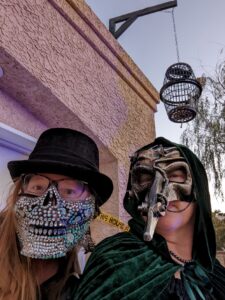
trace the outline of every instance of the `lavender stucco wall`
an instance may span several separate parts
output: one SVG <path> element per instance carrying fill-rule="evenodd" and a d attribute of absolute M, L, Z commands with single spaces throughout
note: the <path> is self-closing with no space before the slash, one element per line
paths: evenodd
<path fill-rule="evenodd" d="M 4 75 L 0 80 L 0 87 L 1 91 L 0 104 L 4 109 L 0 111 L 0 121 L 36 137 L 47 127 L 63 126 L 81 130 L 95 139 L 100 149 L 101 170 L 113 178 L 115 189 L 110 200 L 102 209 L 125 220 L 127 217 L 122 208 L 122 201 L 125 190 L 129 166 L 129 155 L 136 149 L 152 140 L 155 136 L 154 115 L 158 101 L 158 93 L 126 53 L 89 8 L 84 1 L 62 0 L 2 0 L 0 4 L 0 65 L 4 71 Z M 113 228 L 106 224 L 99 229 L 99 221 L 94 221 L 93 230 L 96 240 L 115 232 Z M 11 104 L 6 108 L 6 100 L 8 96 Z M 17 117 L 9 118 L 12 114 Z"/>

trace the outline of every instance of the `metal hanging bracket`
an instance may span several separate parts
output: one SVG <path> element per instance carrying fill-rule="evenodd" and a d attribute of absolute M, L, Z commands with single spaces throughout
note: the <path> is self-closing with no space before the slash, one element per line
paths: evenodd
<path fill-rule="evenodd" d="M 109 30 L 113 35 L 116 39 L 132 24 L 137 18 L 143 16 L 156 12 L 171 8 L 177 6 L 177 0 L 173 0 L 175 1 L 170 1 L 157 5 L 140 10 L 123 15 L 113 18 L 112 17 L 109 21 Z M 116 31 L 116 24 L 123 22 L 125 22 L 119 27 Z"/>

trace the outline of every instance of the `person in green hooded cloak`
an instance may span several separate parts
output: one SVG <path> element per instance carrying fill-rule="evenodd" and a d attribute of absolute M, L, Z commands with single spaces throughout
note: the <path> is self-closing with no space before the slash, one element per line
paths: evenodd
<path fill-rule="evenodd" d="M 178 300 L 206 300 L 210 299 L 219 300 L 225 300 L 225 269 L 216 258 L 216 247 L 215 234 L 211 217 L 211 209 L 207 178 L 204 167 L 196 156 L 185 146 L 173 143 L 163 138 L 157 138 L 154 142 L 136 151 L 132 157 L 126 195 L 124 199 L 124 207 L 132 217 L 129 222 L 130 232 L 124 232 L 108 238 L 98 244 L 88 261 L 75 298 L 81 300 L 119 300 L 123 299 L 130 300 L 165 299 Z"/>

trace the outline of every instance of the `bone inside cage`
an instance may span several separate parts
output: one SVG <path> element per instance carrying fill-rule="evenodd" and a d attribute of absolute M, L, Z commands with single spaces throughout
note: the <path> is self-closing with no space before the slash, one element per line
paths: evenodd
<path fill-rule="evenodd" d="M 177 123 L 182 123 L 191 121 L 196 115 L 196 102 L 199 98 L 201 96 L 202 88 L 200 84 L 196 79 L 194 73 L 192 69 L 188 64 L 184 63 L 177 63 L 172 65 L 168 68 L 166 72 L 164 81 L 163 86 L 160 91 L 160 97 L 165 106 L 167 114 L 170 120 Z"/>

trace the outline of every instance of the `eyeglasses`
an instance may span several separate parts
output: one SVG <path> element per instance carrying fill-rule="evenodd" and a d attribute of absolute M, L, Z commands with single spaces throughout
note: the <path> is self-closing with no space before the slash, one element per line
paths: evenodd
<path fill-rule="evenodd" d="M 60 196 L 65 200 L 70 201 L 74 201 L 79 200 L 82 195 L 86 190 L 87 192 L 87 183 L 82 181 L 70 178 L 61 179 L 57 180 L 53 180 L 44 175 L 34 174 L 23 174 L 22 177 L 22 190 L 24 194 L 28 194 L 34 196 L 42 196 L 52 184 L 53 185 L 57 188 Z"/>

